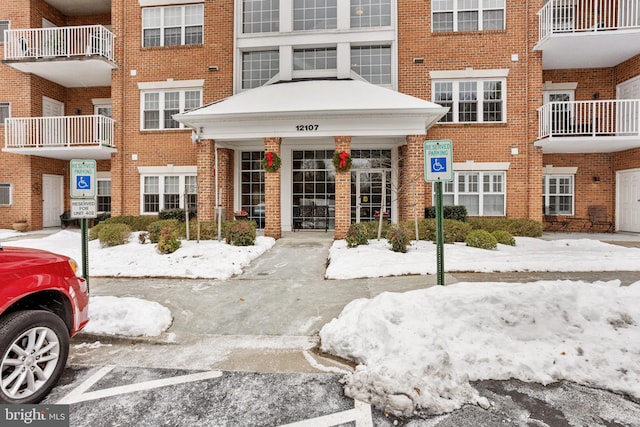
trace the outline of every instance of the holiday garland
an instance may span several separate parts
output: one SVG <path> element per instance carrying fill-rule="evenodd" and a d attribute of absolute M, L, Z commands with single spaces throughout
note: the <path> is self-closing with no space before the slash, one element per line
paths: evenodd
<path fill-rule="evenodd" d="M 264 170 L 268 172 L 275 172 L 279 170 L 281 166 L 281 160 L 279 156 L 274 152 L 265 152 L 265 156 L 261 162 L 261 165 Z"/>
<path fill-rule="evenodd" d="M 336 171 L 341 172 L 345 172 L 350 170 L 352 166 L 352 158 L 348 152 L 344 151 L 335 151 L 333 158 L 333 164 Z"/>

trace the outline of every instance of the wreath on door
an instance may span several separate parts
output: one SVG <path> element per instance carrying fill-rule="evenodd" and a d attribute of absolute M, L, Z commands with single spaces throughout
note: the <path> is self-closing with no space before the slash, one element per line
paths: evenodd
<path fill-rule="evenodd" d="M 336 171 L 341 172 L 346 172 L 350 170 L 352 166 L 352 159 L 351 155 L 347 152 L 343 150 L 344 151 L 335 151 L 333 157 L 333 164 Z"/>

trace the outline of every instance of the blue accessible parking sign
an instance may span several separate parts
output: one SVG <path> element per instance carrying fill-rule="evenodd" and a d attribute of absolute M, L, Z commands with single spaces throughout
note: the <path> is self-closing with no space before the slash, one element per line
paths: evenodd
<path fill-rule="evenodd" d="M 79 198 L 84 199 L 91 198 L 95 198 L 96 194 L 96 161 L 91 159 L 74 159 L 70 161 L 70 194 L 71 198 Z"/>
<path fill-rule="evenodd" d="M 447 172 L 447 161 L 446 157 L 433 157 L 429 160 L 431 160 L 431 172 L 435 173 L 446 172 Z"/>
<path fill-rule="evenodd" d="M 448 181 L 453 181 L 452 144 L 452 140 L 432 140 L 424 142 L 424 165 L 425 181 L 429 182 Z"/>

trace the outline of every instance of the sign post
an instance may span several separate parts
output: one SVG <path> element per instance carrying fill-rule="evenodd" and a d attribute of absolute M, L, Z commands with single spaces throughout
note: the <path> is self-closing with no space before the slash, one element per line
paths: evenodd
<path fill-rule="evenodd" d="M 71 218 L 80 218 L 81 230 L 81 245 L 83 277 L 89 286 L 89 282 L 88 241 L 88 218 L 96 218 L 96 189 L 97 185 L 96 178 L 96 160 L 74 159 L 70 161 L 70 183 L 71 209 Z"/>
<path fill-rule="evenodd" d="M 424 159 L 425 181 L 434 183 L 435 188 L 436 214 L 436 234 L 437 256 L 437 285 L 444 285 L 444 241 L 443 218 L 442 193 L 442 183 L 445 181 L 453 181 L 453 165 L 452 140 L 432 140 L 424 142 Z"/>

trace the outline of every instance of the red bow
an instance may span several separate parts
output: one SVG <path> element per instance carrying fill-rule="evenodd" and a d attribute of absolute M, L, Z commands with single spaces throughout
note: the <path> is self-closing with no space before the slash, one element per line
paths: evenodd
<path fill-rule="evenodd" d="M 339 164 L 339 168 L 341 169 L 346 167 L 346 161 L 349 156 L 349 155 L 346 151 L 342 151 L 339 155 L 340 160 Z"/>
<path fill-rule="evenodd" d="M 273 161 L 274 155 L 272 152 L 268 152 L 266 155 L 267 163 L 268 167 L 272 167 L 273 165 Z"/>

